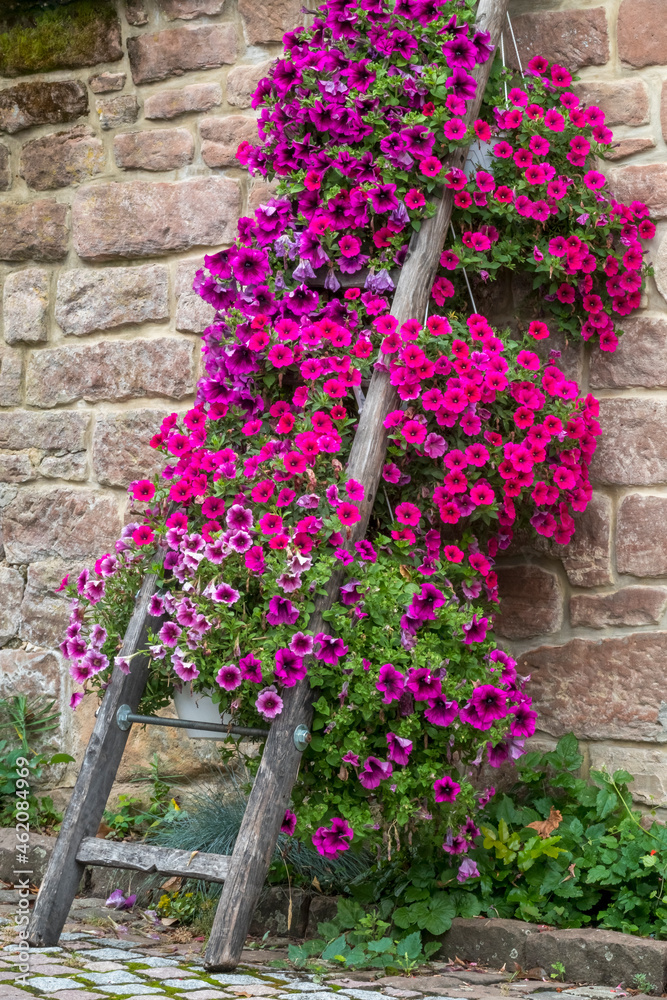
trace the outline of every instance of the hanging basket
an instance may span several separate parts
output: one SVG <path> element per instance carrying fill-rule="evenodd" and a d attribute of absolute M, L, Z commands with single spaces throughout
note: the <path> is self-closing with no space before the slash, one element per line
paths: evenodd
<path fill-rule="evenodd" d="M 177 715 L 179 719 L 190 721 L 211 723 L 224 726 L 232 723 L 233 717 L 227 712 L 221 714 L 218 704 L 214 703 L 209 692 L 192 692 L 191 683 L 185 683 L 180 690 L 174 691 L 173 699 Z M 211 732 L 197 729 L 187 729 L 186 732 L 189 737 L 195 739 L 211 739 Z M 242 737 L 237 735 L 231 734 L 231 738 L 237 741 Z"/>

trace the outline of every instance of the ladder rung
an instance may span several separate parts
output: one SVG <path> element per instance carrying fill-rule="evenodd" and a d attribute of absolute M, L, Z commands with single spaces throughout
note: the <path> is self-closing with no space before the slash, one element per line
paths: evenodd
<path fill-rule="evenodd" d="M 98 838 L 89 837 L 83 839 L 76 856 L 78 862 L 84 864 L 135 870 L 147 873 L 156 872 L 162 874 L 195 878 L 215 882 L 224 882 L 229 870 L 230 857 L 218 854 L 195 852 L 148 845 L 141 843 L 115 842 Z"/>

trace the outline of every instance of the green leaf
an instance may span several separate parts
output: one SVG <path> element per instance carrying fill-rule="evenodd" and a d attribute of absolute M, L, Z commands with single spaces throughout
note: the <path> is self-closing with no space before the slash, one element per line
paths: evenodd
<path fill-rule="evenodd" d="M 339 937 L 330 942 L 322 952 L 321 958 L 326 961 L 331 961 L 338 958 L 340 956 L 344 958 L 346 951 L 349 956 L 351 950 L 347 945 L 346 939 L 345 935 L 340 935 Z"/>
<path fill-rule="evenodd" d="M 412 961 L 416 960 L 420 954 L 422 949 L 421 942 L 421 935 L 419 931 L 415 931 L 396 943 L 396 951 L 398 958 L 405 959 Z"/>
<path fill-rule="evenodd" d="M 450 928 L 454 917 L 456 916 L 456 905 L 453 899 L 446 893 L 440 892 L 433 895 L 429 909 L 429 913 L 424 923 L 419 925 L 423 929 L 434 935 L 438 935 L 442 934 Z"/>
<path fill-rule="evenodd" d="M 70 755 L 66 753 L 56 753 L 46 762 L 50 765 L 61 763 L 67 763 L 74 762 L 75 758 Z"/>

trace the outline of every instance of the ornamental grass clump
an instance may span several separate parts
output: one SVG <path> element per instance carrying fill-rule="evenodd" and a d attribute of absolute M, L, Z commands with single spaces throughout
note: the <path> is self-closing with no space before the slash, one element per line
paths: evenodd
<path fill-rule="evenodd" d="M 264 726 L 282 713 L 285 692 L 307 676 L 314 694 L 313 736 L 283 825 L 328 857 L 363 843 L 390 853 L 419 829 L 448 855 L 465 854 L 477 833 L 475 812 L 494 792 L 477 786 L 478 768 L 518 757 L 537 720 L 515 662 L 489 635 L 498 594 L 495 561 L 519 527 L 566 545 L 591 495 L 588 468 L 599 432 L 598 404 L 558 367 L 559 352 L 537 347 L 551 332 L 540 311 L 503 332 L 455 297 L 460 267 L 492 266 L 501 237 L 520 261 L 527 235 L 554 257 L 553 274 L 576 295 L 571 310 L 596 329 L 609 302 L 600 292 L 602 242 L 606 262 L 638 252 L 644 206 L 620 206 L 596 182 L 588 221 L 571 238 L 566 203 L 584 188 L 607 133 L 597 132 L 579 168 L 557 142 L 546 151 L 550 106 L 560 101 L 559 119 L 582 135 L 602 125 L 573 121 L 578 106 L 561 102 L 566 71 L 532 77 L 525 85 L 542 103 L 525 122 L 514 90 L 473 124 L 474 136 L 501 137 L 510 127 L 543 139 L 540 177 L 507 172 L 471 181 L 448 168 L 448 156 L 473 138 L 465 113 L 477 87 L 469 69 L 493 57 L 488 36 L 472 28 L 473 6 L 420 0 L 330 2 L 319 8 L 312 27 L 285 35 L 285 54 L 256 89 L 261 143 L 240 145 L 238 161 L 277 184 L 275 194 L 240 224 L 233 247 L 207 257 L 194 287 L 218 312 L 202 338 L 204 370 L 192 409 L 167 417 L 151 442 L 167 459 L 161 478 L 132 483 L 137 521 L 126 527 L 114 553 L 102 557 L 72 585 L 72 621 L 62 648 L 76 681 L 101 694 L 113 667 L 128 672 L 133 664 L 117 654 L 141 573 L 157 567 L 162 582 L 149 610 L 163 621 L 150 638 L 150 676 L 141 707 L 147 712 L 166 704 L 177 685 L 208 691 L 240 725 Z M 412 235 L 435 209 L 430 197 L 444 186 L 463 188 L 480 183 L 489 191 L 507 187 L 513 198 L 473 199 L 483 238 L 463 236 L 480 258 L 446 247 L 441 260 L 451 277 L 434 283 L 432 313 L 399 324 L 391 314 L 392 293 Z M 361 519 L 367 487 L 344 472 L 368 380 L 377 367 L 390 372 L 398 403 L 386 419 L 387 458 L 366 538 L 351 545 L 349 529 Z M 341 565 L 346 575 L 323 631 L 308 629 L 316 597 Z M 529 224 L 518 193 L 528 182 L 537 205 Z M 553 330 L 568 329 L 569 318 L 552 311 Z M 476 875 L 474 863 L 464 863 L 460 880 Z M 548 249 L 572 238 L 561 258 Z M 640 285 L 645 268 L 632 259 Z"/>

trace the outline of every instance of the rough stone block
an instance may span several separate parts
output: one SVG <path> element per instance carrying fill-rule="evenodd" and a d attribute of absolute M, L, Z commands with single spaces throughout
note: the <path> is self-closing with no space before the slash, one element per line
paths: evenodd
<path fill-rule="evenodd" d="M 203 261 L 180 261 L 177 267 L 175 293 L 177 297 L 177 304 L 175 325 L 177 330 L 186 332 L 201 333 L 213 322 L 215 311 L 213 307 L 202 299 L 193 289 L 193 283 L 196 271 L 203 267 Z"/>
<path fill-rule="evenodd" d="M 97 269 L 75 269 L 63 272 L 58 280 L 55 313 L 56 320 L 66 334 L 80 336 L 130 323 L 140 323 L 169 319 L 168 273 L 165 265 L 145 265 L 137 267 L 124 267 Z"/>
<path fill-rule="evenodd" d="M 641 126 L 649 123 L 649 98 L 647 85 L 643 80 L 630 78 L 611 81 L 589 80 L 578 82 L 572 88 L 578 95 L 586 107 L 593 105 L 600 107 L 605 114 L 607 127 L 618 125 Z"/>
<path fill-rule="evenodd" d="M 667 497 L 630 494 L 622 500 L 618 513 L 616 533 L 616 555 L 618 571 L 640 577 L 655 577 L 667 575 Z"/>
<path fill-rule="evenodd" d="M 19 406 L 22 401 L 21 391 L 23 371 L 22 353 L 15 348 L 9 347 L 0 342 L 0 406 Z"/>
<path fill-rule="evenodd" d="M 68 599 L 56 591 L 63 577 L 69 572 L 74 574 L 79 572 L 79 566 L 74 566 L 71 561 L 65 562 L 57 558 L 35 561 L 28 567 L 25 591 L 20 610 L 21 614 L 21 623 L 19 633 L 21 638 L 38 646 L 57 647 L 62 640 L 69 618 L 69 604 Z"/>
<path fill-rule="evenodd" d="M 23 578 L 20 572 L 14 568 L 0 564 L 0 644 L 3 645 L 17 634 L 20 622 L 20 606 L 23 594 L 24 584 Z"/>
<path fill-rule="evenodd" d="M 543 930 L 528 937 L 526 943 L 526 957 L 527 967 L 541 967 L 549 970 L 554 963 L 565 960 L 566 972 L 569 981 L 608 986 L 631 985 L 636 974 L 642 973 L 661 991 L 663 986 L 667 961 L 667 943 L 616 932 L 591 928 L 582 929 Z"/>
<path fill-rule="evenodd" d="M 29 860 L 36 884 L 40 884 L 46 871 L 56 841 L 56 837 L 31 832 Z M 0 879 L 7 882 L 13 882 L 14 872 L 16 865 L 16 834 L 13 828 L 0 829 Z M 7 994 L 7 1000 L 15 1000 L 21 991 L 17 990 L 15 995 Z"/>
<path fill-rule="evenodd" d="M 60 692 L 60 659 L 56 654 L 42 650 L 30 652 L 22 649 L 5 649 L 0 652 L 0 697 L 10 697 L 18 692 L 34 697 L 41 695 L 57 698 Z"/>
<path fill-rule="evenodd" d="M 627 485 L 648 485 L 667 482 L 667 436 L 664 431 L 667 424 L 667 400 L 639 397 L 635 398 L 606 398 L 601 400 L 599 418 L 603 433 L 598 439 L 598 445 L 591 466 L 591 479 L 596 483 Z"/>
<path fill-rule="evenodd" d="M 232 68 L 228 74 L 226 95 L 228 104 L 234 107 L 243 108 L 250 108 L 253 94 L 260 80 L 266 76 L 272 63 L 271 59 L 258 64 L 239 65 Z"/>
<path fill-rule="evenodd" d="M 520 921 L 505 919 L 476 919 L 454 918 L 451 929 L 443 935 L 439 958 L 453 960 L 457 957 L 466 961 L 471 961 L 497 968 L 506 964 L 508 971 L 513 971 L 515 965 L 526 968 L 526 943 L 530 936 L 537 934 L 537 927 Z"/>
<path fill-rule="evenodd" d="M 167 410 L 140 409 L 103 414 L 98 417 L 94 431 L 92 460 L 95 477 L 103 485 L 127 487 L 134 479 L 149 478 L 160 473 L 164 467 L 165 460 L 161 453 L 150 447 L 149 440 L 159 429 L 161 422 L 168 414 Z"/>
<path fill-rule="evenodd" d="M 654 278 L 659 291 L 663 298 L 667 300 L 667 238 L 663 238 L 660 242 L 657 248 L 651 247 L 650 254 L 654 269 Z M 641 362 L 641 348 L 638 352 L 637 362 Z M 624 330 L 628 324 L 624 322 Z"/>
<path fill-rule="evenodd" d="M 51 124 L 59 124 L 72 121 L 88 112 L 88 97 L 85 84 L 77 80 L 23 83 L 0 90 L 0 130 L 12 133 L 38 125 Z"/>
<path fill-rule="evenodd" d="M 222 12 L 225 5 L 225 0 L 159 0 L 159 8 L 168 20 L 180 19 L 189 20 L 203 16 L 212 16 Z"/>
<path fill-rule="evenodd" d="M 57 261 L 66 257 L 68 245 L 67 206 L 51 200 L 42 199 L 25 204 L 0 203 L 0 259 L 8 261 Z"/>
<path fill-rule="evenodd" d="M 29 451 L 21 452 L 0 452 L 0 483 L 22 483 L 34 480 L 37 476 L 32 464 Z"/>
<path fill-rule="evenodd" d="M 87 451 L 72 454 L 60 455 L 49 455 L 44 457 L 39 466 L 39 473 L 46 478 L 59 479 L 82 482 L 87 480 L 88 472 Z"/>
<path fill-rule="evenodd" d="M 134 26 L 140 26 L 148 23 L 148 15 L 145 0 L 125 0 L 125 15 L 128 23 Z"/>
<path fill-rule="evenodd" d="M 617 200 L 627 203 L 636 200 L 643 202 L 649 207 L 652 218 L 660 220 L 667 218 L 667 164 L 661 163 L 630 165 L 611 169 L 608 175 L 610 187 Z"/>
<path fill-rule="evenodd" d="M 131 341 L 108 341 L 80 347 L 62 347 L 34 352 L 28 366 L 26 381 L 26 399 L 29 405 L 46 408 L 81 399 L 91 402 L 106 401 L 119 401 L 146 396 L 160 396 L 182 399 L 195 391 L 195 372 L 192 343 L 181 338 L 141 339 Z"/>
<path fill-rule="evenodd" d="M 198 245 L 215 246 L 233 241 L 241 203 L 240 189 L 237 182 L 225 177 L 200 177 L 171 183 L 165 182 L 134 181 L 123 184 L 113 183 L 85 186 L 78 190 L 73 203 L 72 216 L 75 249 L 82 258 L 93 260 L 108 260 L 120 257 L 142 257 L 182 250 Z"/>
<path fill-rule="evenodd" d="M 0 143 L 0 191 L 8 190 L 11 186 L 12 180 L 11 174 L 10 155 L 8 148 L 4 145 Z"/>
<path fill-rule="evenodd" d="M 106 71 L 89 77 L 88 84 L 91 90 L 96 94 L 122 90 L 126 81 L 126 74 L 119 72 L 114 73 Z"/>
<path fill-rule="evenodd" d="M 605 8 L 601 6 L 592 8 L 545 11 L 526 13 L 512 19 L 518 48 L 524 67 L 533 56 L 541 55 L 574 71 L 585 66 L 606 64 L 610 57 L 609 36 Z M 508 46 L 507 56 L 510 64 L 515 64 L 513 46 Z"/>
<path fill-rule="evenodd" d="M 187 72 L 218 67 L 222 65 L 234 63 L 238 57 L 239 44 L 236 25 L 232 23 L 218 24 L 167 29 L 153 34 L 145 34 L 129 38 L 127 43 L 133 79 L 136 84 L 158 81 Z"/>
<path fill-rule="evenodd" d="M 155 171 L 178 169 L 192 162 L 194 157 L 194 138 L 187 128 L 170 128 L 119 134 L 114 139 L 114 154 L 117 165 L 124 169 L 141 169 Z"/>
<path fill-rule="evenodd" d="M 2 26 L 3 44 L 0 54 L 0 76 L 11 77 L 25 74 L 44 73 L 60 69 L 72 69 L 120 60 L 123 55 L 120 24 L 113 0 L 97 0 L 93 6 L 85 0 L 73 0 L 65 5 L 59 6 L 55 18 L 53 10 L 45 10 L 46 4 L 30 4 L 29 11 L 23 3 L 19 4 L 26 16 L 6 19 Z M 0 13 L 6 14 L 7 3 L 3 3 Z"/>
<path fill-rule="evenodd" d="M 267 183 L 266 181 L 255 179 L 251 179 L 248 195 L 248 208 L 250 212 L 254 212 L 261 204 L 265 204 L 270 198 L 275 197 L 277 189 L 277 184 L 275 180 Z"/>
<path fill-rule="evenodd" d="M 87 432 L 91 421 L 91 414 L 72 411 L 61 411 L 50 413 L 25 410 L 16 412 L 0 412 L 0 448 L 12 450 L 35 448 L 45 451 L 76 452 L 85 449 Z"/>
<path fill-rule="evenodd" d="M 604 153 L 604 159 L 614 162 L 650 149 L 655 148 L 656 144 L 654 139 L 650 137 L 644 137 L 642 138 L 629 138 L 615 139 L 611 146 L 607 147 Z"/>
<path fill-rule="evenodd" d="M 25 143 L 21 151 L 19 172 L 29 186 L 35 190 L 46 190 L 60 188 L 87 181 L 104 170 L 105 158 L 103 143 L 88 125 L 79 125 L 70 130 L 42 137 Z"/>
<path fill-rule="evenodd" d="M 535 565 L 510 566 L 497 567 L 501 610 L 495 619 L 494 630 L 501 637 L 516 640 L 558 631 L 562 625 L 563 613 L 563 597 L 557 576 Z"/>
<path fill-rule="evenodd" d="M 240 143 L 244 140 L 253 143 L 258 142 L 257 119 L 237 115 L 210 117 L 202 119 L 199 124 L 200 134 L 202 138 L 202 158 L 208 167 L 220 167 L 239 166 L 236 156 L 236 152 Z"/>
<path fill-rule="evenodd" d="M 302 5 L 300 0 L 239 0 L 238 10 L 244 22 L 246 38 L 250 44 L 273 42 L 281 42 L 285 32 L 291 30 L 302 23 Z"/>
<path fill-rule="evenodd" d="M 222 104 L 222 89 L 219 83 L 205 83 L 203 84 L 192 84 L 182 88 L 161 91 L 146 97 L 144 103 L 144 118 L 149 119 L 169 119 L 188 112 L 200 112 L 207 111 Z"/>
<path fill-rule="evenodd" d="M 667 44 L 667 24 L 664 17 L 664 8 L 660 0 L 622 0 L 618 14 L 617 29 L 618 53 L 621 60 L 636 68 L 664 63 Z"/>
<path fill-rule="evenodd" d="M 570 597 L 570 619 L 572 627 L 586 627 L 599 629 L 620 626 L 630 626 L 634 627 L 659 624 L 667 606 L 667 589 L 659 587 L 637 586 L 630 586 L 610 594 L 577 594 Z"/>
<path fill-rule="evenodd" d="M 591 768 L 599 770 L 605 767 L 610 774 L 622 768 L 632 774 L 635 779 L 629 786 L 634 801 L 653 808 L 667 806 L 667 747 L 644 747 L 622 746 L 610 744 L 591 743 L 587 746 Z"/>
<path fill-rule="evenodd" d="M 5 281 L 3 291 L 3 316 L 5 341 L 10 344 L 21 342 L 35 343 L 47 340 L 47 318 L 49 298 L 49 272 L 42 268 L 31 267 L 9 274 Z"/>
<path fill-rule="evenodd" d="M 63 559 L 84 557 L 104 552 L 112 546 L 122 528 L 115 498 L 89 489 L 76 490 L 58 487 L 45 490 L 24 487 L 3 511 L 2 518 L 5 552 L 8 563 L 28 563 L 57 556 Z"/>
<path fill-rule="evenodd" d="M 596 351 L 592 353 L 590 369 L 590 384 L 592 388 L 624 388 L 635 387 L 658 388 L 667 387 L 667 322 L 662 315 L 652 316 L 642 313 L 635 316 L 623 319 L 623 334 L 614 353 Z M 656 263 L 656 280 L 662 293 L 667 295 L 667 240 L 663 240 Z"/>
<path fill-rule="evenodd" d="M 575 515 L 576 527 L 574 536 L 568 546 L 554 546 L 554 554 L 561 558 L 570 583 L 576 586 L 587 587 L 610 584 L 612 580 L 610 545 L 611 519 L 611 500 L 603 494 L 593 494 L 586 511 Z"/>
<path fill-rule="evenodd" d="M 544 645 L 519 656 L 519 673 L 531 675 L 530 693 L 539 716 L 540 731 L 559 737 L 572 730 L 581 739 L 629 740 L 637 742 L 664 741 L 667 730 L 667 718 L 662 708 L 665 699 L 662 671 L 655 668 L 667 654 L 667 632 L 640 632 L 622 636 L 612 636 L 595 639 L 574 639 L 560 646 Z"/>
<path fill-rule="evenodd" d="M 96 110 L 102 129 L 109 130 L 120 126 L 134 123 L 137 119 L 139 114 L 139 107 L 137 98 L 133 93 L 110 98 L 96 100 Z"/>

